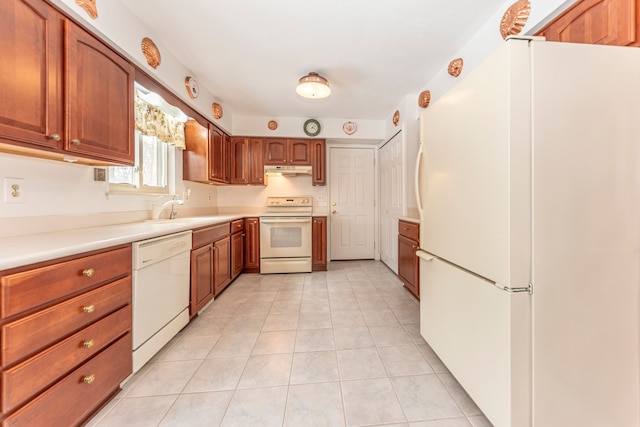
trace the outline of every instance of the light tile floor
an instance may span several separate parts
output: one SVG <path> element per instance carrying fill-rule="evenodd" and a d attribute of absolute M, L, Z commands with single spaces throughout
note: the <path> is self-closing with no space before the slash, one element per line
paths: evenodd
<path fill-rule="evenodd" d="M 330 426 L 445 427 L 491 426 L 488 421 L 419 334 L 419 303 L 405 290 L 396 275 L 383 264 L 375 261 L 330 262 L 330 271 L 308 274 L 268 275 L 242 275 L 199 316 L 126 383 L 122 392 L 89 422 L 89 426 L 235 426 L 289 426 L 293 427 Z"/>

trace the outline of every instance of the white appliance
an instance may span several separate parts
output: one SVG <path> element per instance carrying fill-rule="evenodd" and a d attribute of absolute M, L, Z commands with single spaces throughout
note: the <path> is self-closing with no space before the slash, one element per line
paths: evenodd
<path fill-rule="evenodd" d="M 311 222 L 312 206 L 312 196 L 276 196 L 267 198 L 267 208 L 260 218 L 260 274 L 280 273 L 312 272 L 312 226 Z"/>
<path fill-rule="evenodd" d="M 554 43 L 541 40 L 511 39 L 422 114 L 417 190 L 421 211 L 420 287 L 421 334 L 496 427 L 640 426 L 640 50 L 634 48 Z"/>
<path fill-rule="evenodd" d="M 137 371 L 183 328 L 189 321 L 190 265 L 190 252 L 192 245 L 192 231 L 187 231 L 133 243 L 133 372 Z"/>
<path fill-rule="evenodd" d="M 288 165 L 264 165 L 264 173 L 267 175 L 287 175 L 291 176 L 302 175 L 312 175 L 312 166 L 296 165 L 286 166 Z"/>

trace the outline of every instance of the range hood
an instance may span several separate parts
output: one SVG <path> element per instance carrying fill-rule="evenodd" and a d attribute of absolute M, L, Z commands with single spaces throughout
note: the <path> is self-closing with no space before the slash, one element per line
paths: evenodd
<path fill-rule="evenodd" d="M 286 175 L 290 176 L 301 175 L 312 175 L 312 166 L 291 166 L 269 165 L 264 165 L 264 173 L 267 175 Z"/>

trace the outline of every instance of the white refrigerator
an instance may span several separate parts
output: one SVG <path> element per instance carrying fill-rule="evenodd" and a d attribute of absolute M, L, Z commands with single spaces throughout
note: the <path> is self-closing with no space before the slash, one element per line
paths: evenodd
<path fill-rule="evenodd" d="M 496 427 L 640 426 L 640 50 L 636 48 L 594 46 L 512 38 L 421 114 L 421 143 L 416 174 L 418 199 L 421 209 L 420 292 L 421 334 Z"/>

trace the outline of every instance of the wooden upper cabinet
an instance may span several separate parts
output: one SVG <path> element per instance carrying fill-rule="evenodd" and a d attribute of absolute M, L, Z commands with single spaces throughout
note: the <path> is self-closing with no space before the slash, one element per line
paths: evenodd
<path fill-rule="evenodd" d="M 134 131 L 134 67 L 128 62 L 91 35 L 70 21 L 66 21 L 67 29 L 67 77 L 66 81 L 68 108 L 67 114 L 68 122 L 68 139 L 65 143 L 65 148 L 70 152 L 114 161 L 121 164 L 133 165 L 135 156 Z"/>
<path fill-rule="evenodd" d="M 547 25 L 536 34 L 544 36 L 550 41 L 626 46 L 640 46 L 640 0 L 581 0 Z"/>
<path fill-rule="evenodd" d="M 229 137 L 219 129 L 210 123 L 209 126 L 209 180 L 214 182 L 223 183 L 230 183 L 229 172 L 229 159 L 228 155 L 229 151 Z"/>
<path fill-rule="evenodd" d="M 264 165 L 311 165 L 311 157 L 310 140 L 306 139 L 293 139 L 271 138 L 264 138 Z"/>
<path fill-rule="evenodd" d="M 209 182 L 208 164 L 209 134 L 208 128 L 202 125 L 196 120 L 190 119 L 185 124 L 185 142 L 186 148 L 183 152 L 183 179 L 198 182 Z"/>
<path fill-rule="evenodd" d="M 56 149 L 62 144 L 55 139 L 64 137 L 63 121 L 62 72 L 62 60 L 63 17 L 53 9 L 40 0 L 0 1 L 0 92 L 0 140 L 27 144 L 31 144 Z"/>
<path fill-rule="evenodd" d="M 303 139 L 289 139 L 288 142 L 288 164 L 293 165 L 311 165 L 311 158 L 310 141 Z"/>
<path fill-rule="evenodd" d="M 312 185 L 326 185 L 326 151 L 325 140 L 314 140 L 311 142 L 312 164 Z"/>
<path fill-rule="evenodd" d="M 249 184 L 249 142 L 248 138 L 236 137 L 232 137 L 230 140 L 230 184 Z"/>
<path fill-rule="evenodd" d="M 263 138 L 249 138 L 249 184 L 256 185 L 266 185 L 264 172 L 263 149 Z"/>

